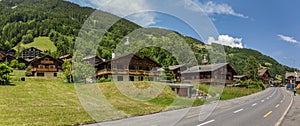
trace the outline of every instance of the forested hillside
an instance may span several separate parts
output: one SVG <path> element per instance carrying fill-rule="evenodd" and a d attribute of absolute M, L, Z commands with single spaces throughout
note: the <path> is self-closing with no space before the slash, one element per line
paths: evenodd
<path fill-rule="evenodd" d="M 33 42 L 34 38 L 41 37 L 49 37 L 57 48 L 57 52 L 50 51 L 51 55 L 56 57 L 71 53 L 72 53 L 73 45 L 83 24 L 95 10 L 91 8 L 84 7 L 68 2 L 61 0 L 2 0 L 0 3 L 0 49 L 4 50 L 8 50 L 21 44 L 25 44 Z M 162 41 L 166 43 L 173 41 L 177 41 L 179 37 L 188 43 L 195 55 L 200 65 L 204 55 L 206 55 L 209 60 L 208 46 L 201 42 L 190 37 L 183 36 L 176 32 L 160 29 L 153 28 L 149 29 L 144 28 L 141 32 L 136 32 L 135 34 L 131 34 L 129 39 L 132 43 L 136 42 L 137 43 L 142 40 L 146 41 Z M 249 49 L 244 49 L 225 47 L 227 62 L 229 62 L 240 75 L 244 73 L 245 62 L 248 56 L 252 56 L 256 57 L 262 68 L 270 68 L 272 76 L 279 75 L 283 75 L 287 71 L 292 71 L 293 69 L 282 65 L 270 57 L 262 54 L 257 51 Z M 125 36 L 138 29 L 142 28 L 136 24 L 124 19 L 122 19 L 108 29 L 104 36 L 95 40 L 100 44 L 97 50 L 97 56 L 106 59 L 110 59 L 112 51 L 116 48 L 116 45 L 123 41 Z M 141 56 L 147 56 L 164 66 L 179 64 L 178 63 L 175 58 L 166 50 L 155 47 L 148 47 L 138 51 L 137 54 Z M 110 23 L 111 19 L 117 17 L 111 14 L 100 11 L 102 17 L 101 20 L 95 23 L 98 27 L 106 26 L 104 24 Z M 96 34 L 88 31 L 87 35 L 92 36 Z M 20 48 L 16 48 L 19 53 L 22 49 Z"/>

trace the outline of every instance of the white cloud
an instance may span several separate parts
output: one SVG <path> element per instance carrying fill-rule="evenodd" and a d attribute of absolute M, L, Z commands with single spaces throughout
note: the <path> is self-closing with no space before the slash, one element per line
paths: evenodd
<path fill-rule="evenodd" d="M 204 12 L 208 14 L 222 14 L 235 16 L 243 18 L 248 18 L 248 16 L 243 15 L 245 14 L 237 13 L 230 5 L 226 4 L 219 4 L 212 2 L 214 1 L 209 1 L 206 3 L 202 4 L 198 1 L 194 0 L 185 0 L 186 4 L 186 7 L 194 11 L 200 11 Z"/>
<path fill-rule="evenodd" d="M 152 13 L 147 13 L 142 11 L 146 11 L 151 9 L 146 0 L 89 0 L 89 2 L 99 9 L 109 12 L 118 16 L 123 17 L 129 16 L 128 19 L 142 26 L 148 26 L 156 23 L 155 19 L 155 15 Z M 135 15 L 130 15 L 133 14 Z"/>
<path fill-rule="evenodd" d="M 300 44 L 300 42 L 296 40 L 292 37 L 287 36 L 280 34 L 276 35 L 281 38 L 279 39 L 283 39 L 281 40 L 292 43 Z"/>
<path fill-rule="evenodd" d="M 211 37 L 208 38 L 208 42 L 209 44 L 214 43 L 216 43 L 232 47 L 243 48 L 242 39 L 243 38 L 235 38 L 228 35 L 219 35 L 218 39 L 216 40 L 215 38 Z"/>

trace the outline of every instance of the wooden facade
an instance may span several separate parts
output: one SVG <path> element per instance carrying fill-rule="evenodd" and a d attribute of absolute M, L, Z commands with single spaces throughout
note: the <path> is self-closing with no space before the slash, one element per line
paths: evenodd
<path fill-rule="evenodd" d="M 189 68 L 185 65 L 184 64 L 180 65 L 170 66 L 169 67 L 168 66 L 169 70 L 173 72 L 174 76 L 174 80 L 173 81 L 177 82 L 181 82 L 181 72 L 184 71 L 185 71 Z"/>
<path fill-rule="evenodd" d="M 57 72 L 60 70 L 63 63 L 62 61 L 54 58 L 48 55 L 46 55 L 40 58 L 37 58 L 31 61 L 29 65 L 32 67 L 29 71 L 33 73 L 31 74 L 34 76 L 38 76 L 45 77 L 43 76 L 50 77 L 55 77 L 57 76 Z"/>
<path fill-rule="evenodd" d="M 243 81 L 248 80 L 248 76 L 244 75 L 234 75 L 234 81 Z"/>
<path fill-rule="evenodd" d="M 154 61 L 149 58 L 146 57 L 142 58 L 134 54 L 129 54 L 124 56 L 110 60 L 104 61 L 98 65 L 97 66 L 97 78 L 111 78 L 115 81 L 134 81 L 155 80 L 156 78 L 159 74 L 159 72 L 157 72 L 157 68 L 161 66 Z"/>
<path fill-rule="evenodd" d="M 265 84 L 269 84 L 271 75 L 270 74 L 268 70 L 269 69 L 263 69 L 258 71 L 258 76 L 260 80 L 261 78 L 261 81 Z"/>
<path fill-rule="evenodd" d="M 31 48 L 24 49 L 23 52 L 22 50 L 20 55 L 21 57 L 22 58 L 26 60 L 34 59 L 34 58 L 38 57 L 42 57 L 43 56 L 42 51 L 34 47 L 29 47 Z"/>
<path fill-rule="evenodd" d="M 183 82 L 195 82 L 207 84 L 214 83 L 223 83 L 230 84 L 234 82 L 233 77 L 236 73 L 235 71 L 229 64 L 225 63 L 221 63 L 217 64 L 212 64 L 208 65 L 196 66 L 192 67 L 187 70 L 182 72 L 182 78 Z"/>
<path fill-rule="evenodd" d="M 284 83 L 288 84 L 293 83 L 300 84 L 300 73 L 298 72 L 286 72 L 285 77 L 286 82 Z"/>

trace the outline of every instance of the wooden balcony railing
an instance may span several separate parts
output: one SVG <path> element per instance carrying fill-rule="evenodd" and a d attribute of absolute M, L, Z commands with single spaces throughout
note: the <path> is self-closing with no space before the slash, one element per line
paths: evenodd
<path fill-rule="evenodd" d="M 54 61 L 41 61 L 42 64 L 54 64 Z"/>
<path fill-rule="evenodd" d="M 29 71 L 37 71 L 50 72 L 56 72 L 59 70 L 56 68 L 33 68 Z"/>
<path fill-rule="evenodd" d="M 121 70 L 109 70 L 105 69 L 103 70 L 97 71 L 97 75 L 110 74 L 117 74 L 115 75 L 119 74 L 123 74 L 136 75 L 159 75 L 159 74 L 158 72 L 154 72 L 142 70 L 125 70 L 127 69 Z"/>

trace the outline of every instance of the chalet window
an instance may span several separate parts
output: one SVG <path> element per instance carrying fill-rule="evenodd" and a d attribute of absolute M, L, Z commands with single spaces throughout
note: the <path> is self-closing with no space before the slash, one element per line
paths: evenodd
<path fill-rule="evenodd" d="M 117 76 L 117 80 L 119 81 L 123 81 L 123 76 Z"/>
<path fill-rule="evenodd" d="M 44 76 L 44 73 L 37 73 L 37 76 Z"/>
<path fill-rule="evenodd" d="M 54 73 L 54 77 L 57 77 L 57 73 Z"/>
<path fill-rule="evenodd" d="M 38 65 L 38 68 L 45 68 L 45 66 L 43 65 Z"/>
<path fill-rule="evenodd" d="M 132 65 L 129 65 L 129 70 L 136 70 L 136 67 Z"/>
<path fill-rule="evenodd" d="M 130 81 L 134 81 L 134 76 L 129 76 Z"/>
<path fill-rule="evenodd" d="M 111 66 L 112 65 L 108 64 L 107 69 L 110 70 L 111 70 Z"/>
<path fill-rule="evenodd" d="M 49 58 L 45 58 L 44 61 L 49 61 Z"/>
<path fill-rule="evenodd" d="M 119 64 L 117 65 L 117 69 L 121 69 L 120 70 L 124 69 L 124 66 Z"/>
<path fill-rule="evenodd" d="M 55 65 L 49 65 L 49 68 L 55 68 Z"/>

